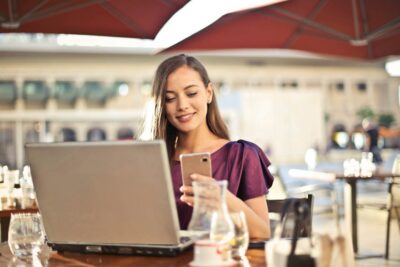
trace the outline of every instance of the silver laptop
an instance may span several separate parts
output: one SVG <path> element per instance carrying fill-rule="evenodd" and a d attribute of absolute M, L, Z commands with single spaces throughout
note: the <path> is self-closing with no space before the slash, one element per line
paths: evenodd
<path fill-rule="evenodd" d="M 117 141 L 115 142 L 93 142 L 49 143 L 27 144 L 25 148 L 32 175 L 40 212 L 42 216 L 48 243 L 54 250 L 67 251 L 151 255 L 175 255 L 192 245 L 193 239 L 182 235 L 179 225 L 165 143 L 161 141 Z"/>

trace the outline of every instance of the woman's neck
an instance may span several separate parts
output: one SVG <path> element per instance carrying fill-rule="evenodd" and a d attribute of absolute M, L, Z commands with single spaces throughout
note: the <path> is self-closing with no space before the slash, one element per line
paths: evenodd
<path fill-rule="evenodd" d="M 179 134 L 177 142 L 176 150 L 179 154 L 184 153 L 188 153 L 205 152 L 211 149 L 209 145 L 220 138 L 215 135 L 207 128 L 205 130 L 188 133 L 183 133 Z"/>

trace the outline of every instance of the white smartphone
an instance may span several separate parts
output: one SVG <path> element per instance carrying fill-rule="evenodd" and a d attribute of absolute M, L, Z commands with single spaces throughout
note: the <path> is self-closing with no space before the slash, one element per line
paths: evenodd
<path fill-rule="evenodd" d="M 190 176 L 191 174 L 195 173 L 206 176 L 212 176 L 211 157 L 210 152 L 203 152 L 201 153 L 181 154 L 180 157 L 183 185 L 191 185 L 191 181 Z"/>

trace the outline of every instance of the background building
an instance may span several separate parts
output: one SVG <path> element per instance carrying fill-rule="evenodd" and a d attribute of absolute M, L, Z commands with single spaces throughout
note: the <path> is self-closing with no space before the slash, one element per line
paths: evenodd
<path fill-rule="evenodd" d="M 275 164 L 303 161 L 305 151 L 312 146 L 324 154 L 328 148 L 339 146 L 333 141 L 335 130 L 347 132 L 349 136 L 341 138 L 345 148 L 353 148 L 350 135 L 361 121 L 358 112 L 363 109 L 370 110 L 377 114 L 391 114 L 396 122 L 400 122 L 399 99 L 400 79 L 388 77 L 381 63 L 373 63 L 307 58 L 278 57 L 260 53 L 256 55 L 197 55 L 205 65 L 216 87 L 220 106 L 231 132 L 232 139 L 242 138 L 251 140 L 263 147 Z M 71 51 L 59 50 L 35 51 L 31 48 L 23 51 L 3 49 L 0 53 L 0 164 L 8 164 L 14 167 L 21 167 L 24 163 L 23 146 L 25 142 L 108 140 L 138 138 L 144 128 L 144 114 L 150 99 L 152 79 L 157 66 L 167 55 L 150 55 L 142 52 L 110 51 L 98 49 L 84 49 Z M 396 139 L 385 142 L 387 146 L 398 147 Z"/>

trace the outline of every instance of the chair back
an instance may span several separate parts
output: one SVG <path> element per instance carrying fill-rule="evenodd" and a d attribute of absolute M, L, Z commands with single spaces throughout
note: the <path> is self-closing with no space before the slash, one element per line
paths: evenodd
<path fill-rule="evenodd" d="M 314 200 L 312 194 L 308 194 L 307 197 L 301 198 L 295 198 L 299 200 L 301 204 L 306 204 L 309 208 L 309 218 L 306 218 L 300 222 L 299 233 L 298 237 L 310 237 L 312 232 L 312 224 L 313 204 Z M 269 213 L 281 213 L 283 207 L 287 199 L 267 199 L 267 204 Z M 291 237 L 293 231 L 289 229 L 284 229 L 283 236 L 286 237 Z M 287 212 L 286 216 L 294 216 L 294 211 L 292 206 Z M 271 221 L 271 228 L 272 232 L 273 232 L 278 222 L 276 221 Z"/>
<path fill-rule="evenodd" d="M 392 169 L 392 173 L 400 173 L 400 154 L 398 154 L 395 159 L 393 163 Z"/>

